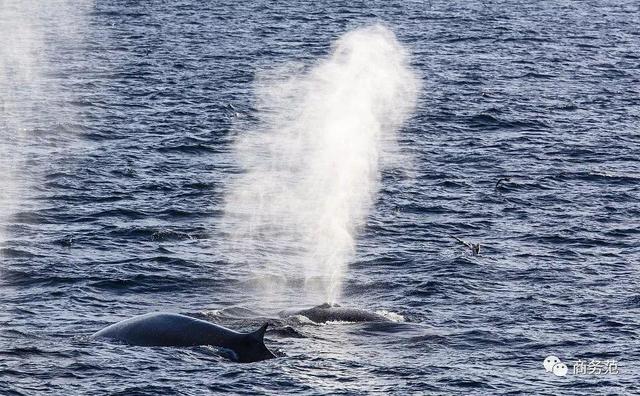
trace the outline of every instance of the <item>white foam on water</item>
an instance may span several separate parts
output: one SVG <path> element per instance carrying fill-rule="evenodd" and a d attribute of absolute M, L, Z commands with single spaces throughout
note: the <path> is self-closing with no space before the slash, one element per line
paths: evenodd
<path fill-rule="evenodd" d="M 380 310 L 375 312 L 375 313 L 380 315 L 394 322 L 399 322 L 397 323 L 405 322 L 405 317 L 400 314 L 396 313 L 386 310 Z"/>

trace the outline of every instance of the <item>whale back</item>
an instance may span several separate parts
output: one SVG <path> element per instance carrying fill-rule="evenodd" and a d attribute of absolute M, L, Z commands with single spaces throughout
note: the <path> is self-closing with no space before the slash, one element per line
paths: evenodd
<path fill-rule="evenodd" d="M 181 347 L 201 345 L 209 345 L 233 350 L 239 362 L 252 362 L 275 357 L 264 344 L 264 334 L 267 328 L 267 323 L 253 333 L 240 333 L 206 321 L 178 314 L 164 313 L 152 313 L 134 317 L 111 325 L 95 333 L 91 338 L 109 338 L 132 345 L 143 346 L 174 346 Z"/>
<path fill-rule="evenodd" d="M 389 319 L 379 314 L 355 308 L 342 307 L 336 304 L 332 305 L 325 303 L 314 307 L 298 311 L 295 314 L 304 316 L 316 323 L 324 323 L 333 321 L 352 322 L 389 322 Z"/>

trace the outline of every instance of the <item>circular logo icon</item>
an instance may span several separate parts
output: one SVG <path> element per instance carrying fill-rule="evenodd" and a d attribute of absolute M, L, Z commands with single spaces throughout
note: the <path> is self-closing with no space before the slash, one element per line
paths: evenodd
<path fill-rule="evenodd" d="M 561 363 L 560 359 L 558 357 L 551 355 L 546 358 L 543 363 L 544 367 L 547 372 L 552 372 L 553 368 L 556 364 Z"/>
<path fill-rule="evenodd" d="M 566 376 L 566 375 L 568 371 L 567 365 L 561 362 L 554 365 L 552 371 L 556 376 Z"/>

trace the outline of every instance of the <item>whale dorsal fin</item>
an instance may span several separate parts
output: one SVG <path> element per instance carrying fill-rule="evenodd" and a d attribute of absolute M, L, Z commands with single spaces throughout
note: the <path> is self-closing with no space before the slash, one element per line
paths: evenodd
<path fill-rule="evenodd" d="M 259 341 L 263 341 L 263 339 L 269 324 L 270 323 L 266 322 L 257 330 L 249 334 L 252 336 L 252 337 Z"/>

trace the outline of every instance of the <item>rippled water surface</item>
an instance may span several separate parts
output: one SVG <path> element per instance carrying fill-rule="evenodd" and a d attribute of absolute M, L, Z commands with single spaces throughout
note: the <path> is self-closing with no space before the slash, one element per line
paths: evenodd
<path fill-rule="evenodd" d="M 52 394 L 197 395 L 215 392 L 293 394 L 637 394 L 640 371 L 640 247 L 640 8 L 636 1 L 511 1 L 231 2 L 185 0 L 166 2 L 100 1 L 70 5 L 62 1 L 25 11 L 24 2 L 0 2 L 1 46 L 0 79 L 0 205 L 0 393 L 10 395 Z M 412 161 L 384 172 L 376 202 L 359 237 L 356 256 L 347 272 L 341 304 L 403 316 L 404 322 L 316 325 L 304 321 L 278 318 L 278 311 L 301 303 L 296 298 L 302 278 L 277 282 L 289 298 L 271 306 L 252 289 L 265 279 L 249 275 L 252 264 L 231 265 L 221 253 L 224 241 L 218 226 L 227 184 L 239 171 L 231 144 L 256 118 L 254 79 L 264 71 L 290 61 L 311 65 L 329 54 L 331 43 L 347 31 L 372 22 L 384 22 L 411 52 L 411 64 L 424 83 L 416 110 L 400 132 L 400 144 Z M 270 320 L 266 343 L 282 357 L 258 363 L 238 364 L 211 348 L 141 348 L 88 340 L 88 336 L 109 323 L 156 309 L 202 317 L 238 330 L 251 330 Z M 547 355 L 557 355 L 570 367 L 575 360 L 617 360 L 620 374 L 553 376 L 541 364 Z M 482 245 L 478 257 L 450 236 Z"/>

